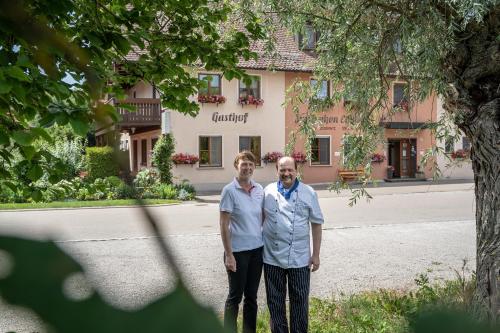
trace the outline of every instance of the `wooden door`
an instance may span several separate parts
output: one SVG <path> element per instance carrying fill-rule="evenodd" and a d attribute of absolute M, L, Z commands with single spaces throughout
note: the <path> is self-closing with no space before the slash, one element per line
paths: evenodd
<path fill-rule="evenodd" d="M 400 174 L 401 178 L 405 178 L 410 177 L 411 173 L 411 145 L 410 140 L 406 139 L 402 139 L 400 142 Z"/>

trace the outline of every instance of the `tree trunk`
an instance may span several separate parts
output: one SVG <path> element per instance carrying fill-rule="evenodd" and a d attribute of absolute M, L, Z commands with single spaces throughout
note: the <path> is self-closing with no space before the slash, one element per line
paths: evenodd
<path fill-rule="evenodd" d="M 493 321 L 500 319 L 500 201 L 500 189 L 500 99 L 496 99 L 479 109 L 477 120 L 464 129 L 468 137 L 473 138 L 471 156 L 475 182 L 476 214 L 476 224 L 477 264 L 476 268 L 477 282 L 475 300 L 483 309 L 490 309 L 489 316 Z"/>
<path fill-rule="evenodd" d="M 471 141 L 471 156 L 475 182 L 476 213 L 477 265 L 476 269 L 477 281 L 475 298 L 477 305 L 484 309 L 492 321 L 500 321 L 500 127 L 500 40 L 496 37 L 500 35 L 500 5 L 496 5 L 485 16 L 483 22 L 469 24 L 464 31 L 457 33 L 457 44 L 455 49 L 446 59 L 443 64 L 443 70 L 451 87 L 445 98 L 445 109 L 453 114 L 455 122 Z"/>

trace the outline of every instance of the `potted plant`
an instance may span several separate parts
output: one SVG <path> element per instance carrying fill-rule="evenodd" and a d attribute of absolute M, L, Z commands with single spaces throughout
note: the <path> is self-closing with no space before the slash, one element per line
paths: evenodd
<path fill-rule="evenodd" d="M 172 162 L 176 165 L 183 164 L 188 165 L 192 165 L 198 162 L 199 160 L 198 156 L 189 154 L 179 153 L 177 154 L 172 155 Z"/>
<path fill-rule="evenodd" d="M 393 166 L 389 165 L 387 167 L 387 179 L 392 179 L 394 175 L 394 170 L 395 170 Z"/>
<path fill-rule="evenodd" d="M 261 160 L 266 164 L 271 163 L 275 163 L 284 155 L 280 152 L 268 152 L 263 156 Z"/>
<path fill-rule="evenodd" d="M 426 179 L 425 173 L 424 172 L 419 165 L 417 172 L 416 170 L 415 177 L 418 179 Z"/>

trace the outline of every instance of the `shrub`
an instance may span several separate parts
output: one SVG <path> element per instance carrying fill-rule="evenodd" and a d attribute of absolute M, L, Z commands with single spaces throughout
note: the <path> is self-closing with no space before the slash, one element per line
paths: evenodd
<path fill-rule="evenodd" d="M 77 138 L 69 139 L 65 137 L 64 138 L 56 140 L 53 145 L 48 148 L 48 150 L 53 156 L 57 158 L 57 162 L 59 162 L 61 166 L 62 173 L 61 177 L 64 179 L 70 179 L 78 174 L 85 167 L 84 150 L 85 144 L 85 140 L 81 138 Z"/>
<path fill-rule="evenodd" d="M 175 185 L 178 191 L 183 190 L 184 190 L 190 194 L 192 194 L 193 198 L 196 194 L 196 192 L 194 186 L 191 184 L 190 184 L 188 180 L 184 179 L 181 183 Z"/>
<path fill-rule="evenodd" d="M 185 201 L 190 200 L 192 200 L 194 197 L 195 196 L 191 193 L 190 193 L 184 189 L 180 189 L 178 193 L 177 199 Z"/>
<path fill-rule="evenodd" d="M 184 201 L 187 200 L 191 200 L 195 198 L 196 192 L 194 186 L 188 182 L 185 178 L 181 183 L 175 185 L 178 192 L 177 198 Z"/>
<path fill-rule="evenodd" d="M 178 195 L 178 191 L 176 187 L 174 185 L 170 184 L 159 184 L 155 189 L 155 191 L 160 198 L 165 199 L 176 199 Z"/>
<path fill-rule="evenodd" d="M 110 176 L 117 176 L 119 171 L 117 162 L 116 162 L 113 149 L 110 147 L 86 147 L 86 168 L 88 173 L 88 177 L 90 180 L 94 180 L 98 178 L 104 178 Z"/>
<path fill-rule="evenodd" d="M 171 134 L 167 134 L 160 137 L 155 146 L 153 150 L 152 161 L 154 166 L 158 169 L 160 180 L 162 183 L 166 183 L 168 184 L 172 183 L 172 155 L 174 151 L 175 147 L 174 139 Z"/>
<path fill-rule="evenodd" d="M 144 169 L 140 171 L 139 171 L 136 176 L 133 182 L 134 184 L 137 188 L 150 189 L 159 183 L 159 176 L 157 172 L 155 170 L 151 169 Z"/>
<path fill-rule="evenodd" d="M 123 199 L 136 198 L 137 196 L 137 191 L 135 187 L 122 183 L 116 189 L 116 194 L 118 199 Z"/>

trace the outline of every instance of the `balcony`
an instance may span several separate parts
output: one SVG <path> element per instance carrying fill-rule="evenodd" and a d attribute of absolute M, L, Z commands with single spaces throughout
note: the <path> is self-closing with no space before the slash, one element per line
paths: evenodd
<path fill-rule="evenodd" d="M 160 99 L 146 98 L 130 98 L 122 101 L 116 101 L 115 104 L 117 111 L 122 118 L 118 124 L 120 128 L 125 129 L 133 127 L 161 126 L 161 106 Z M 120 104 L 127 104 L 136 107 L 136 111 L 132 111 L 120 107 Z"/>

